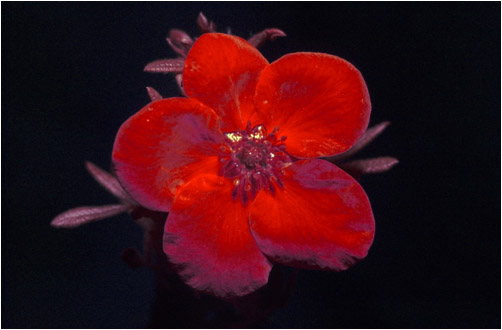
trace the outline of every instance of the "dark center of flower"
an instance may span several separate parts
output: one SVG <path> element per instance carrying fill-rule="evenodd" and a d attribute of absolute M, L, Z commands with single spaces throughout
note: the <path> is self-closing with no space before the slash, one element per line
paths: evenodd
<path fill-rule="evenodd" d="M 266 165 L 266 160 L 267 148 L 261 147 L 252 141 L 250 141 L 242 147 L 242 151 L 238 154 L 237 153 L 237 157 L 246 167 L 246 168 L 250 170 L 256 168 L 257 164 L 262 166 Z"/>
<path fill-rule="evenodd" d="M 279 128 L 275 128 L 272 133 L 268 134 L 264 125 L 259 125 L 251 128 L 249 121 L 247 128 L 241 131 L 225 133 L 225 144 L 221 149 L 220 160 L 221 166 L 219 174 L 232 180 L 234 187 L 232 191 L 232 197 L 235 201 L 238 197 L 245 205 L 256 196 L 261 189 L 269 190 L 273 195 L 277 186 L 282 188 L 283 186 L 281 178 L 284 174 L 284 168 L 290 165 L 292 161 L 290 157 L 285 151 L 286 147 L 283 143 L 286 139 L 286 137 L 277 138 L 276 134 Z"/>

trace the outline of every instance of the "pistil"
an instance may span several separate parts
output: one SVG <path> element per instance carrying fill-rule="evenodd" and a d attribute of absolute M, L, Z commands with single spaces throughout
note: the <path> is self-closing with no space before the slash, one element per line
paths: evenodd
<path fill-rule="evenodd" d="M 240 131 L 225 133 L 225 144 L 221 149 L 220 159 L 221 165 L 219 175 L 232 179 L 234 187 L 232 191 L 232 197 L 234 201 L 238 199 L 245 205 L 256 197 L 257 193 L 262 189 L 274 194 L 277 187 L 283 188 L 282 178 L 284 175 L 284 168 L 288 166 L 292 163 L 291 158 L 285 151 L 286 147 L 284 143 L 287 137 L 283 136 L 277 139 L 278 126 L 268 135 L 264 125 L 258 125 L 252 128 L 248 121 L 247 129 Z"/>

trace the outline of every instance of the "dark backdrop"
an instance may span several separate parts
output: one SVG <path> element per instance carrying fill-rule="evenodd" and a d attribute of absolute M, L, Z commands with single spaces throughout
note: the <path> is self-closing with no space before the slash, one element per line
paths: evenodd
<path fill-rule="evenodd" d="M 142 73 L 143 66 L 151 60 L 175 56 L 164 40 L 170 28 L 181 28 L 194 35 L 198 32 L 194 23 L 199 11 L 215 21 L 221 32 L 230 26 L 234 34 L 246 37 L 267 27 L 279 27 L 289 35 L 261 49 L 270 62 L 287 53 L 299 51 L 325 52 L 346 58 L 358 67 L 366 79 L 373 103 L 372 124 L 389 119 L 393 124 L 362 156 L 395 155 L 402 162 L 389 173 L 364 177 L 362 183 L 371 200 L 377 224 L 376 239 L 368 257 L 350 270 L 341 273 L 301 271 L 295 293 L 287 306 L 273 315 L 269 327 L 455 327 L 500 327 L 500 3 L 275 3 L 2 3 L 2 327 L 145 327 L 154 294 L 153 276 L 146 270 L 130 270 L 119 260 L 120 251 L 131 246 L 141 247 L 142 231 L 125 215 L 72 230 L 54 230 L 48 223 L 59 212 L 80 205 L 99 205 L 115 201 L 84 172 L 85 159 L 108 169 L 114 136 L 121 123 L 148 102 L 144 86 L 154 86 L 165 96 L 175 95 L 176 89 L 172 76 Z"/>

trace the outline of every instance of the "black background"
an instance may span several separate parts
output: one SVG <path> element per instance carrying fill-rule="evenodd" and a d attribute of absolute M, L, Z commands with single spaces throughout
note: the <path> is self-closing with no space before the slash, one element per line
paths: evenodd
<path fill-rule="evenodd" d="M 76 206 L 114 203 L 114 199 L 101 189 L 83 169 L 85 159 L 108 169 L 114 136 L 121 123 L 149 101 L 144 86 L 153 86 L 165 96 L 177 95 L 173 76 L 142 73 L 143 66 L 154 59 L 175 57 L 164 40 L 170 28 L 179 28 L 197 36 L 195 20 L 200 10 L 216 23 L 222 33 L 229 26 L 234 34 L 245 37 L 271 26 L 283 29 L 289 36 L 265 45 L 261 50 L 271 62 L 286 53 L 301 51 L 327 52 L 348 59 L 363 73 L 370 91 L 373 107 L 371 125 L 388 119 L 393 124 L 361 156 L 387 155 L 397 157 L 401 163 L 389 173 L 364 177 L 362 184 L 370 198 L 377 223 L 376 239 L 368 257 L 350 270 L 341 273 L 301 271 L 295 293 L 287 306 L 273 315 L 269 327 L 417 327 L 462 328 L 467 327 L 500 328 L 500 3 L 348 3 L 122 3 L 118 4 L 44 3 L 2 3 L 2 327 L 144 327 L 148 322 L 153 295 L 153 277 L 148 270 L 129 270 L 118 258 L 123 248 L 141 245 L 142 231 L 125 215 L 72 230 L 55 230 L 48 223 L 60 212 Z"/>

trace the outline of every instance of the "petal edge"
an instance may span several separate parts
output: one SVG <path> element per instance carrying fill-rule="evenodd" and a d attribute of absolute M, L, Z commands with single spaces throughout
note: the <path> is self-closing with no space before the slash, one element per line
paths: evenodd
<path fill-rule="evenodd" d="M 275 262 L 305 268 L 340 270 L 347 269 L 358 260 L 366 256 L 374 238 L 374 220 L 368 198 L 358 183 L 347 174 L 334 165 L 324 160 L 315 159 L 299 161 L 287 168 L 284 179 L 284 190 L 277 190 L 275 196 L 265 193 L 260 193 L 251 206 L 250 217 L 251 230 L 262 252 Z"/>
<path fill-rule="evenodd" d="M 361 73 L 351 64 L 345 60 L 335 56 L 321 53 L 293 53 L 282 57 L 268 66 L 262 71 L 256 88 L 255 103 L 258 114 L 267 128 L 279 126 L 279 134 L 287 136 L 287 151 L 296 157 L 303 158 L 322 157 L 335 155 L 349 149 L 365 131 L 367 127 L 371 110 L 371 104 L 368 91 Z"/>
<path fill-rule="evenodd" d="M 216 114 L 209 108 L 197 101 L 183 98 L 171 98 L 152 102 L 130 118 L 120 127 L 115 140 L 112 158 L 118 180 L 127 192 L 142 205 L 153 210 L 168 212 L 178 189 L 192 178 L 201 173 L 217 173 L 218 167 L 218 148 L 222 138 Z"/>
<path fill-rule="evenodd" d="M 208 33 L 203 35 L 195 42 L 186 59 L 183 75 L 183 87 L 187 96 L 198 100 L 212 108 L 222 119 L 222 131 L 229 132 L 244 129 L 249 119 L 255 113 L 254 102 L 255 89 L 260 72 L 269 63 L 258 50 L 246 41 L 238 37 L 217 33 Z"/>
<path fill-rule="evenodd" d="M 178 273 L 189 285 L 198 290 L 221 297 L 227 298 L 244 295 L 254 291 L 266 284 L 271 267 L 270 263 L 258 248 L 249 229 L 248 218 L 248 210 L 239 201 L 233 202 L 231 196 L 232 184 L 228 179 L 217 176 L 206 175 L 195 178 L 183 187 L 176 198 L 165 225 L 164 242 L 164 250 L 170 261 L 176 265 Z"/>

